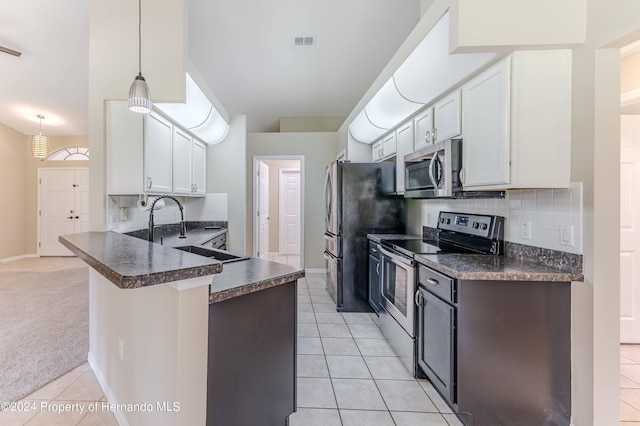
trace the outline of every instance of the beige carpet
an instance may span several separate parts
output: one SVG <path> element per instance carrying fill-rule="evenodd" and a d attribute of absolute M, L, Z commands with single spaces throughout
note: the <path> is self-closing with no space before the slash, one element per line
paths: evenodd
<path fill-rule="evenodd" d="M 75 260 L 57 260 L 53 257 L 41 260 L 34 259 L 16 262 L 15 268 L 9 263 L 0 265 L 0 401 L 15 401 L 70 370 L 86 362 L 89 347 L 88 312 L 88 268 Z"/>

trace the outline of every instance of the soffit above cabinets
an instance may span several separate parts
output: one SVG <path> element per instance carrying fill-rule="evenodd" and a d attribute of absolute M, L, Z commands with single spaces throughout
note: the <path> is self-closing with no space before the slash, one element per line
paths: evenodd
<path fill-rule="evenodd" d="M 447 11 L 383 86 L 349 125 L 349 130 L 355 139 L 364 143 L 371 143 L 412 115 L 425 105 L 429 104 L 490 62 L 498 57 L 498 53 L 449 54 L 449 15 Z"/>
<path fill-rule="evenodd" d="M 173 120 L 204 142 L 208 144 L 219 142 L 226 134 L 229 126 L 228 122 L 199 87 L 188 73 L 186 73 L 186 102 L 182 103 L 154 103 L 154 106 Z"/>

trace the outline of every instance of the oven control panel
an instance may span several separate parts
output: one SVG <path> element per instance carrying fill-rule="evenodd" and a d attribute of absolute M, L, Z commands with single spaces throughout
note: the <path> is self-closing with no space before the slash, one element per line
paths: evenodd
<path fill-rule="evenodd" d="M 497 216 L 471 214 L 448 212 L 440 212 L 437 227 L 439 229 L 487 238 L 492 238 L 497 237 L 497 233 L 502 232 L 502 226 L 504 218 Z"/>

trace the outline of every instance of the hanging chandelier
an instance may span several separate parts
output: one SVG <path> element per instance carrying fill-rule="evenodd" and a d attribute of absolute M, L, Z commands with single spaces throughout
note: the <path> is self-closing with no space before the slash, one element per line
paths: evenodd
<path fill-rule="evenodd" d="M 43 159 L 47 157 L 49 150 L 49 142 L 48 137 L 42 134 L 42 121 L 45 117 L 39 113 L 37 116 L 40 121 L 40 127 L 39 134 L 32 136 L 31 148 L 32 152 L 32 156 L 36 158 L 41 158 Z"/>

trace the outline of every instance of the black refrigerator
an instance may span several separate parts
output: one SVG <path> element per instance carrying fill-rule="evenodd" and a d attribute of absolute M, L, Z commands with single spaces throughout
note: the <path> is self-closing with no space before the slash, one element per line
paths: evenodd
<path fill-rule="evenodd" d="M 406 210 L 404 197 L 395 194 L 396 180 L 395 162 L 370 163 L 333 162 L 327 167 L 324 190 L 325 218 L 325 235 L 326 247 L 324 253 L 327 264 L 326 282 L 327 290 L 337 307 L 337 311 L 352 312 L 372 312 L 368 299 L 368 245 L 367 234 L 372 233 L 385 234 L 406 232 Z"/>

